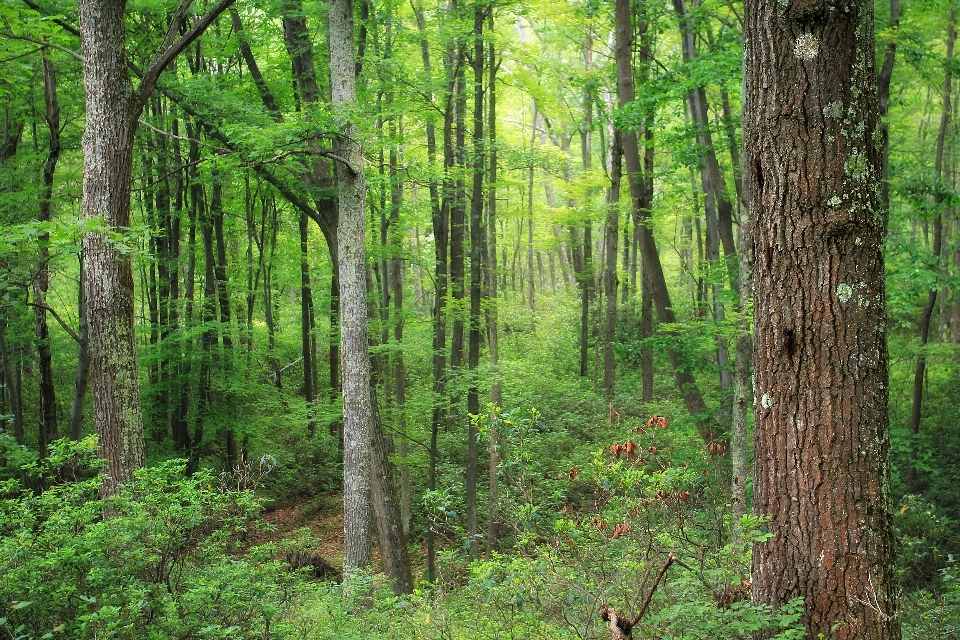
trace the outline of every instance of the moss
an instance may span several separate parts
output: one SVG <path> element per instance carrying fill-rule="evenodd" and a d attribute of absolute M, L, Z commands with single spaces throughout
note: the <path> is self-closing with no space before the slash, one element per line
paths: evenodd
<path fill-rule="evenodd" d="M 812 60 L 818 55 L 820 43 L 817 37 L 811 34 L 805 34 L 799 36 L 796 41 L 794 47 L 794 54 L 798 57 L 804 60 Z"/>
<path fill-rule="evenodd" d="M 847 175 L 855 179 L 859 179 L 865 176 L 867 169 L 867 161 L 864 155 L 858 152 L 853 152 L 848 158 L 844 165 L 844 168 Z"/>
<path fill-rule="evenodd" d="M 849 301 L 852 296 L 853 290 L 851 286 L 845 283 L 842 283 L 837 286 L 836 290 L 836 294 L 838 299 L 841 303 L 845 303 Z"/>
<path fill-rule="evenodd" d="M 837 119 L 841 117 L 843 113 L 843 109 L 842 105 L 840 101 L 834 101 L 827 105 L 823 110 L 824 117 L 829 118 Z"/>

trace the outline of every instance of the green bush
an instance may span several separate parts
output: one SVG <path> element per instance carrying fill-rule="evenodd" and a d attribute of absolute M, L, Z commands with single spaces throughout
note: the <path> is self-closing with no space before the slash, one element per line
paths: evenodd
<path fill-rule="evenodd" d="M 0 630 L 9 638 L 260 638 L 282 636 L 291 623 L 288 614 L 304 584 L 298 574 L 288 572 L 283 563 L 273 559 L 277 552 L 272 546 L 241 553 L 244 537 L 260 511 L 258 500 L 248 491 L 221 491 L 219 480 L 206 471 L 185 477 L 185 461 L 177 460 L 139 471 L 134 482 L 108 501 L 101 499 L 95 439 L 89 438 L 79 442 L 59 441 L 53 446 L 51 458 L 22 465 L 21 471 L 34 487 L 28 487 L 16 478 L 8 478 L 0 487 Z"/>

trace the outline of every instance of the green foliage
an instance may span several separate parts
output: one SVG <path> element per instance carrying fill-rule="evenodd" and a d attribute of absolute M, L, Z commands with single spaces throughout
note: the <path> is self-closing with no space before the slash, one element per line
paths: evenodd
<path fill-rule="evenodd" d="M 282 563 L 272 559 L 273 548 L 262 548 L 240 555 L 243 540 L 260 509 L 258 500 L 248 491 L 220 491 L 218 480 L 205 470 L 187 478 L 184 460 L 170 461 L 138 472 L 135 482 L 107 502 L 99 498 L 100 482 L 93 438 L 77 442 L 57 441 L 50 459 L 21 466 L 21 470 L 45 488 L 37 493 L 9 479 L 3 486 L 3 505 L 0 520 L 0 628 L 11 637 L 23 638 L 84 637 L 155 638 L 188 637 L 227 638 L 262 638 L 289 625 L 287 613 L 296 596 L 291 589 L 295 576 L 284 571 Z"/>

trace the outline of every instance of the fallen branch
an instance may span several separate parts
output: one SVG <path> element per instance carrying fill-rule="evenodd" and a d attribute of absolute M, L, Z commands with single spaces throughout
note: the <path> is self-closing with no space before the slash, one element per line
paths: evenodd
<path fill-rule="evenodd" d="M 611 631 L 611 640 L 631 640 L 633 628 L 641 619 L 646 612 L 657 588 L 670 566 L 675 563 L 687 567 L 684 563 L 678 560 L 673 554 L 669 554 L 666 561 L 660 570 L 639 612 L 632 620 L 622 619 L 617 615 L 614 609 L 606 604 L 601 605 L 599 615 L 604 621 L 608 621 Z"/>

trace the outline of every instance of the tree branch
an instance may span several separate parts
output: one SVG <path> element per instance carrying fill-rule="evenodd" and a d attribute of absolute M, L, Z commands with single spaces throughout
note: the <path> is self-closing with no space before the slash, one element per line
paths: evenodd
<path fill-rule="evenodd" d="M 82 342 L 78 334 L 72 330 L 56 312 L 54 309 L 46 305 L 32 302 L 27 302 L 28 306 L 43 310 L 49 312 L 60 325 L 77 343 L 82 345 Z"/>
<path fill-rule="evenodd" d="M 79 60 L 82 60 L 81 55 L 75 51 L 57 44 L 50 42 L 32 38 L 27 36 L 19 35 L 4 31 L 0 31 L 0 36 L 10 39 L 16 40 L 20 40 L 33 43 L 43 47 L 47 47 L 59 50 L 68 54 Z M 11 58 L 2 61 L 4 62 L 12 60 L 17 58 Z"/>
<path fill-rule="evenodd" d="M 175 42 L 170 43 L 180 28 L 184 20 L 185 12 L 193 0 L 182 0 L 176 12 L 165 37 L 163 45 L 154 58 L 150 67 L 144 74 L 141 82 L 134 95 L 134 112 L 139 113 L 156 84 L 159 77 L 168 64 L 172 61 L 201 35 L 219 16 L 223 12 L 229 8 L 237 0 L 220 0 L 206 13 L 201 17 L 195 25 Z"/>
<path fill-rule="evenodd" d="M 81 35 L 79 30 L 65 21 L 59 18 L 53 17 L 51 13 L 45 10 L 31 0 L 22 0 L 26 5 L 38 13 L 46 17 L 50 17 L 54 23 L 60 26 L 66 31 L 79 38 Z"/>

